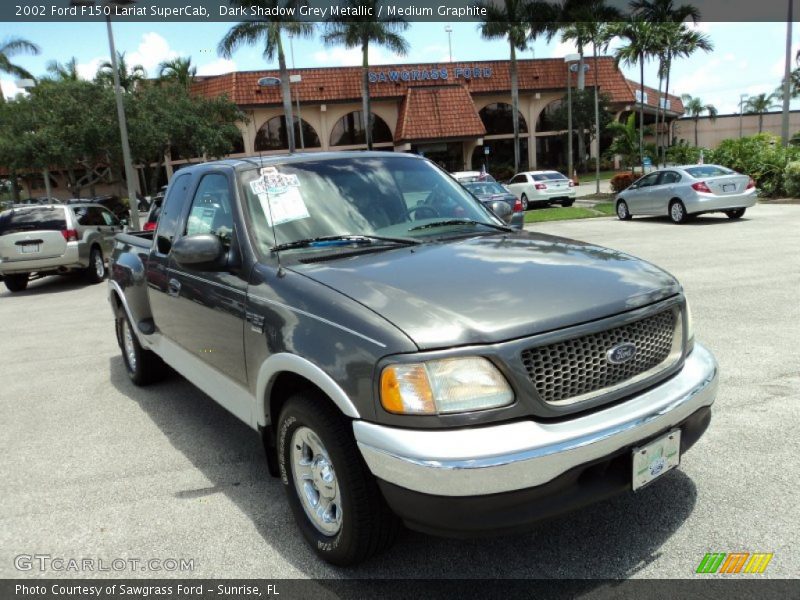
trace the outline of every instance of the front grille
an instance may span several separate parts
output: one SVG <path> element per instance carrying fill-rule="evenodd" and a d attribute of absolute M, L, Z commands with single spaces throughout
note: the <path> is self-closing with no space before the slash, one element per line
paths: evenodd
<path fill-rule="evenodd" d="M 646 378 L 674 364 L 681 355 L 681 338 L 676 333 L 679 314 L 671 308 L 634 322 L 601 332 L 529 349 L 522 352 L 522 359 L 530 379 L 541 399 L 550 404 L 572 404 L 610 391 L 628 383 Z M 622 343 L 633 343 L 636 348 L 635 356 L 627 362 L 615 365 L 607 360 L 607 352 Z"/>

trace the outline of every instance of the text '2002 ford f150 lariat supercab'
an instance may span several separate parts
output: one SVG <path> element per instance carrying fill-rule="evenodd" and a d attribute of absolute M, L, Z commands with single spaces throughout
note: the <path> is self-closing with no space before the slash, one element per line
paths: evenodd
<path fill-rule="evenodd" d="M 510 531 L 626 490 L 637 490 L 671 469 L 706 430 L 717 387 L 717 365 L 712 355 L 694 339 L 689 308 L 679 283 L 665 271 L 627 254 L 577 241 L 510 229 L 431 161 L 409 154 L 327 153 L 219 161 L 188 167 L 174 174 L 155 232 L 117 235 L 109 290 L 125 367 L 136 385 L 152 381 L 165 362 L 262 435 L 271 473 L 281 477 L 300 530 L 319 555 L 335 565 L 355 564 L 390 544 L 401 522 L 421 531 L 453 536 Z"/>

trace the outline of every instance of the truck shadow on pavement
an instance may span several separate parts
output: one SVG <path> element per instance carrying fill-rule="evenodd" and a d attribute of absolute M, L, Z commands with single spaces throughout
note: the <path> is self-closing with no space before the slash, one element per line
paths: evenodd
<path fill-rule="evenodd" d="M 218 493 L 225 494 L 252 522 L 265 542 L 263 559 L 256 561 L 259 567 L 249 578 L 288 572 L 285 565 L 269 565 L 275 553 L 290 566 L 310 578 L 467 578 L 474 579 L 517 578 L 627 578 L 659 558 L 661 547 L 691 514 L 696 503 L 696 488 L 690 477 L 679 470 L 669 472 L 661 481 L 634 494 L 628 493 L 538 525 L 531 531 L 511 536 L 463 540 L 444 539 L 404 530 L 394 547 L 356 568 L 340 569 L 321 562 L 305 543 L 295 525 L 280 480 L 268 475 L 259 435 L 181 377 L 174 373 L 164 382 L 140 389 L 130 383 L 119 355 L 109 359 L 110 381 L 120 393 L 137 403 L 177 450 L 212 484 L 203 488 L 177 491 L 174 498 L 191 499 Z M 227 576 L 222 565 L 212 566 L 215 577 Z M 584 591 L 602 583 L 589 581 L 579 585 Z M 661 573 L 661 577 L 681 575 Z M 338 584 L 331 584 L 334 593 Z"/>

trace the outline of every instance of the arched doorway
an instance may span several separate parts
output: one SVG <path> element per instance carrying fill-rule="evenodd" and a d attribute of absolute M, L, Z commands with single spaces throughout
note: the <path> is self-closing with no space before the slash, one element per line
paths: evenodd
<path fill-rule="evenodd" d="M 363 122 L 363 112 L 359 110 L 350 112 L 338 120 L 331 131 L 330 140 L 330 146 L 347 146 L 366 145 L 366 137 Z M 370 113 L 371 137 L 373 144 L 392 143 L 393 139 L 390 128 L 385 121 L 374 113 Z"/>
<path fill-rule="evenodd" d="M 254 146 L 256 152 L 288 150 L 288 140 L 285 117 L 281 115 L 272 118 L 265 122 L 259 129 L 256 135 Z M 296 147 L 300 148 L 300 127 L 302 122 L 303 143 L 306 148 L 316 148 L 321 147 L 320 139 L 315 129 L 306 120 L 301 120 L 293 116 Z"/>

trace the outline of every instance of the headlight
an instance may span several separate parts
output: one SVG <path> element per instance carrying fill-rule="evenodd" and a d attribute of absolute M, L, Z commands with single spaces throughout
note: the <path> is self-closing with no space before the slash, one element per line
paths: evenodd
<path fill-rule="evenodd" d="M 381 404 L 389 412 L 399 414 L 445 414 L 488 409 L 510 405 L 514 399 L 514 394 L 505 378 L 490 361 L 480 356 L 429 361 L 422 363 L 398 364 L 385 367 L 381 375 Z"/>
<path fill-rule="evenodd" d="M 686 327 L 685 338 L 687 346 L 690 348 L 694 341 L 694 334 L 692 314 L 688 298 L 685 299 L 686 321 Z"/>

